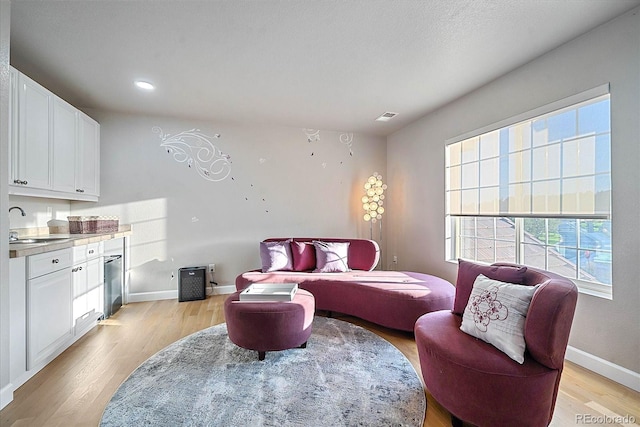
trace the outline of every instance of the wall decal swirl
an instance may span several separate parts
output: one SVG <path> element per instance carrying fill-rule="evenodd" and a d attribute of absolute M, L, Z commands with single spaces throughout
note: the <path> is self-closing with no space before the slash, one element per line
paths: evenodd
<path fill-rule="evenodd" d="M 354 135 L 352 134 L 354 133 L 342 133 L 339 137 L 340 142 L 344 144 L 349 148 L 349 152 L 350 156 L 353 156 L 353 152 L 352 148 Z"/>
<path fill-rule="evenodd" d="M 209 140 L 212 138 L 218 139 L 221 134 L 216 134 L 212 137 L 206 135 L 198 129 L 193 129 L 181 132 L 175 135 L 165 134 L 160 127 L 156 126 L 152 128 L 152 132 L 157 133 L 162 141 L 160 146 L 164 148 L 168 154 L 172 154 L 175 161 L 182 163 L 187 163 L 188 167 L 196 170 L 201 177 L 207 180 L 217 182 L 225 179 L 231 174 L 231 157 L 220 150 Z"/>
<path fill-rule="evenodd" d="M 316 129 L 312 129 L 304 128 L 303 131 L 307 137 L 307 141 L 310 142 L 319 141 L 320 139 L 320 130 Z"/>

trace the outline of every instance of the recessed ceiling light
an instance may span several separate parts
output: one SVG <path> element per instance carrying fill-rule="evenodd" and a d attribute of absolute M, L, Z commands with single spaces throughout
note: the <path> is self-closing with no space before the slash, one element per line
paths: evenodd
<path fill-rule="evenodd" d="M 138 81 L 135 81 L 135 84 L 138 88 L 146 90 L 150 90 L 148 91 L 155 89 L 155 86 L 152 84 L 148 82 L 140 80 L 136 80 Z"/>
<path fill-rule="evenodd" d="M 377 121 L 386 122 L 398 115 L 398 113 L 392 112 L 385 112 L 377 118 L 375 120 Z"/>

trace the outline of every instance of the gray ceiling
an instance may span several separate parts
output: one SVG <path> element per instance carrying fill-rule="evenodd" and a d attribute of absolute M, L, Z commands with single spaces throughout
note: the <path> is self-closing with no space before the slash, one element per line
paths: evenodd
<path fill-rule="evenodd" d="M 640 0 L 276 0 L 161 1 L 69 0 L 55 1 L 13 0 L 11 7 L 11 64 L 78 107 L 229 122 L 276 125 L 388 135 L 410 122 L 640 4 Z M 134 79 L 145 79 L 157 85 L 157 90 L 145 94 L 133 86 Z M 387 110 L 399 113 L 390 123 L 380 123 L 373 120 Z"/>

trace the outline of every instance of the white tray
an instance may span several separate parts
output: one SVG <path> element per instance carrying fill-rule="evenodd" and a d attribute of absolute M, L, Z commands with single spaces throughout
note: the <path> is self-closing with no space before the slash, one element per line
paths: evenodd
<path fill-rule="evenodd" d="M 250 286 L 241 292 L 239 296 L 239 301 L 292 301 L 298 288 L 298 283 L 255 283 Z"/>

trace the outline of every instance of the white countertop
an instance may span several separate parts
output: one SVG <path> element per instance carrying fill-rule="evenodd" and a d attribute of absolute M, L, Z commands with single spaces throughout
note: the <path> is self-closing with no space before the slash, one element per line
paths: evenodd
<path fill-rule="evenodd" d="M 132 233 L 130 225 L 121 225 L 117 231 L 97 234 L 52 234 L 48 236 L 60 238 L 59 240 L 47 242 L 35 243 L 16 243 L 10 244 L 10 258 L 15 258 L 33 255 L 51 251 L 89 244 L 107 240 L 115 239 L 131 235 Z M 36 237 L 48 237 L 44 235 L 39 235 Z"/>

